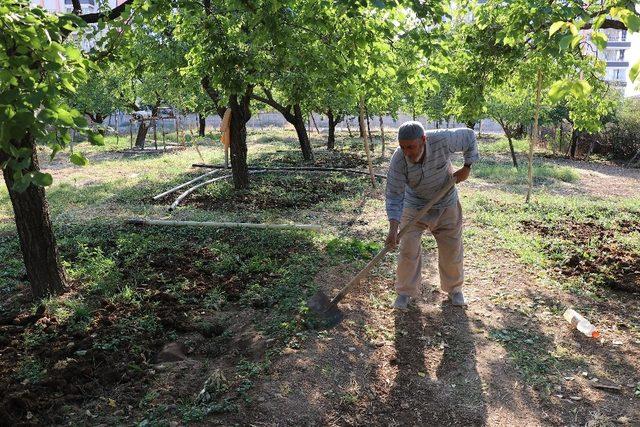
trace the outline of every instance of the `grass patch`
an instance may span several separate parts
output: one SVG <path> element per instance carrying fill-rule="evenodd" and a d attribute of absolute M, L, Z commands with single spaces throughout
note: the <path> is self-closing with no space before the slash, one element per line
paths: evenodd
<path fill-rule="evenodd" d="M 492 182 L 509 185 L 526 185 L 528 178 L 528 171 L 526 166 L 522 165 L 518 168 L 513 167 L 512 165 L 485 160 L 482 160 L 473 165 L 473 177 L 480 178 Z M 573 169 L 569 167 L 560 166 L 549 164 L 534 163 L 533 171 L 534 179 L 534 184 L 538 185 L 552 182 L 552 180 L 572 183 L 579 179 L 579 174 Z"/>
<path fill-rule="evenodd" d="M 481 138 L 479 141 L 479 149 L 482 154 L 510 154 L 510 150 L 508 141 L 506 137 L 500 137 L 498 138 Z M 513 139 L 514 150 L 516 154 L 528 152 L 529 146 L 529 141 L 526 139 Z"/>

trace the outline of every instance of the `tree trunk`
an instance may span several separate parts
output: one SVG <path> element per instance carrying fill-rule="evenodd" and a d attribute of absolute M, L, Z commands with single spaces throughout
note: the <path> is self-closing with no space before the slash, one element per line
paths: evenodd
<path fill-rule="evenodd" d="M 364 138 L 366 134 L 366 130 L 364 116 L 364 110 L 363 108 L 359 110 L 358 121 L 360 134 L 360 138 Z"/>
<path fill-rule="evenodd" d="M 580 135 L 580 131 L 573 129 L 571 137 L 571 143 L 569 151 L 569 154 L 571 159 L 575 159 L 575 157 L 577 149 L 577 145 Z"/>
<path fill-rule="evenodd" d="M 294 110 L 293 123 L 295 129 L 299 140 L 300 145 L 304 160 L 308 162 L 313 162 L 314 158 L 313 153 L 304 121 L 304 116 L 302 112 L 301 108 L 299 104 L 295 104 L 293 110 Z"/>
<path fill-rule="evenodd" d="M 153 130 L 154 147 L 157 151 L 158 148 L 157 143 L 157 120 L 155 117 L 152 122 Z"/>
<path fill-rule="evenodd" d="M 239 102 L 237 95 L 231 95 L 229 101 L 229 105 L 232 110 L 230 125 L 230 131 L 231 141 L 230 145 L 231 157 L 231 164 L 234 184 L 234 188 L 238 190 L 248 188 L 249 182 L 249 177 L 247 165 L 246 123 L 250 120 L 249 101 L 246 95 Z"/>
<path fill-rule="evenodd" d="M 564 147 L 563 148 L 564 142 L 563 144 L 564 135 L 563 128 L 564 130 L 563 122 L 560 122 L 559 142 L 558 145 L 558 150 L 562 155 L 563 151 Z"/>
<path fill-rule="evenodd" d="M 517 158 L 516 156 L 512 139 L 513 137 L 514 130 L 507 125 L 504 121 L 498 118 L 494 119 L 499 123 L 503 130 L 507 138 L 514 167 L 518 168 Z"/>
<path fill-rule="evenodd" d="M 321 133 L 318 127 L 314 117 L 313 112 L 311 112 L 310 115 L 311 119 L 316 130 L 318 134 L 322 134 Z"/>
<path fill-rule="evenodd" d="M 350 118 L 347 118 L 346 123 L 347 128 L 349 135 L 349 137 L 353 137 L 352 132 L 350 128 L 350 124 L 349 122 Z"/>
<path fill-rule="evenodd" d="M 199 125 L 198 135 L 201 137 L 204 137 L 205 135 L 206 121 L 206 116 L 201 115 L 203 114 L 198 113 L 198 117 Z"/>
<path fill-rule="evenodd" d="M 335 132 L 336 122 L 334 121 L 334 117 L 332 109 L 328 109 L 327 111 L 328 125 L 328 132 L 327 149 L 330 150 L 334 150 L 335 148 Z"/>
<path fill-rule="evenodd" d="M 369 140 L 371 152 L 375 151 L 375 147 L 373 141 L 370 126 L 370 121 L 367 107 L 365 106 L 365 114 L 367 129 L 367 133 Z"/>
<path fill-rule="evenodd" d="M 510 132 L 505 130 L 505 133 L 507 137 L 509 145 L 511 155 L 514 167 L 518 168 L 518 165 L 516 156 Z"/>
<path fill-rule="evenodd" d="M 373 187 L 375 188 L 375 181 L 370 152 L 368 138 L 366 134 L 366 128 L 365 130 L 365 134 L 363 137 L 367 159 L 371 182 Z M 363 119 L 365 107 L 364 106 L 364 96 L 360 95 L 359 110 L 360 123 L 363 124 L 364 120 Z"/>
<path fill-rule="evenodd" d="M 383 122 L 383 117 L 381 116 L 379 116 L 379 120 L 381 135 L 381 154 L 384 159 L 385 153 L 385 138 Z"/>
<path fill-rule="evenodd" d="M 590 157 L 593 152 L 595 145 L 596 140 L 595 139 L 592 135 L 588 150 L 585 156 L 585 161 L 588 161 Z"/>
<path fill-rule="evenodd" d="M 287 122 L 293 125 L 296 131 L 300 145 L 304 160 L 306 161 L 313 162 L 314 158 L 307 130 L 310 126 L 312 115 L 308 114 L 308 127 L 306 127 L 303 113 L 299 103 L 293 105 L 283 105 L 277 102 L 273 97 L 270 90 L 263 88 L 262 89 L 266 97 L 259 96 L 255 94 L 250 95 L 252 98 L 269 105 L 281 113 Z"/>
<path fill-rule="evenodd" d="M 94 123 L 98 125 L 102 125 L 104 122 L 105 117 L 101 114 L 100 113 L 96 113 L 94 117 Z M 105 131 L 104 127 L 100 126 L 98 129 L 99 134 L 103 136 L 105 135 Z"/>
<path fill-rule="evenodd" d="M 147 133 L 149 128 L 144 120 L 140 120 L 135 142 L 135 147 L 139 149 L 144 149 L 146 138 Z"/>
<path fill-rule="evenodd" d="M 9 168 L 4 168 L 3 173 L 12 204 L 25 267 L 32 292 L 34 298 L 40 298 L 61 293 L 65 288 L 65 276 L 60 261 L 48 209 L 44 188 L 32 184 L 24 192 L 18 192 L 11 190 L 14 183 L 13 175 Z M 39 171 L 35 139 L 28 133 L 20 142 L 20 148 L 27 148 L 32 150 L 30 171 Z M 7 159 L 4 154 L 0 154 L 0 163 Z"/>
<path fill-rule="evenodd" d="M 136 138 L 135 147 L 140 149 L 144 149 L 147 134 L 150 126 L 145 123 L 144 119 L 140 120 L 140 124 Z M 151 119 L 156 118 L 159 110 L 160 100 L 157 100 L 155 105 L 152 108 L 151 115 Z"/>
<path fill-rule="evenodd" d="M 539 135 L 539 120 L 542 79 L 542 71 L 538 68 L 537 75 L 536 102 L 535 107 L 533 128 L 530 142 L 528 160 L 528 187 L 525 202 L 529 204 L 531 197 L 533 182 L 533 155 L 534 147 L 538 141 Z"/>

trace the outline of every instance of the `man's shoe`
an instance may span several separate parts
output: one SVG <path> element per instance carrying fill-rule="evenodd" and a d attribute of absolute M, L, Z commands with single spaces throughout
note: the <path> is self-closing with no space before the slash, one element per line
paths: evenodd
<path fill-rule="evenodd" d="M 464 306 L 468 305 L 463 294 L 462 291 L 458 291 L 449 294 L 449 298 L 453 306 Z"/>
<path fill-rule="evenodd" d="M 395 301 L 392 306 L 393 308 L 402 310 L 406 310 L 408 307 L 410 300 L 411 302 L 411 297 L 407 295 L 398 295 Z"/>

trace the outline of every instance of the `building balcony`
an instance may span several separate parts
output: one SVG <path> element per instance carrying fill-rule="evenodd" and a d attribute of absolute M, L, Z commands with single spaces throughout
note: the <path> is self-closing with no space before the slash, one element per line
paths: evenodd
<path fill-rule="evenodd" d="M 627 84 L 626 81 L 614 80 L 605 80 L 608 85 L 612 87 L 621 88 L 625 88 Z"/>
<path fill-rule="evenodd" d="M 631 42 L 629 41 L 613 41 L 609 40 L 606 47 L 607 49 L 612 48 L 630 48 L 631 46 Z"/>
<path fill-rule="evenodd" d="M 608 68 L 628 68 L 629 66 L 629 62 L 627 61 L 607 61 L 606 65 L 607 65 Z"/>

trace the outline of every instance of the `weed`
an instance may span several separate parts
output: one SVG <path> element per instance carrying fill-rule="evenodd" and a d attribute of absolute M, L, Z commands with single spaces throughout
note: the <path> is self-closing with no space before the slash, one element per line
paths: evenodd
<path fill-rule="evenodd" d="M 26 381 L 32 383 L 38 383 L 44 379 L 47 371 L 44 367 L 42 363 L 38 360 L 32 357 L 26 357 L 17 362 L 17 368 L 14 374 L 16 379 L 19 381 Z"/>
<path fill-rule="evenodd" d="M 226 295 L 224 291 L 220 287 L 216 286 L 209 290 L 206 295 L 204 301 L 204 307 L 214 310 L 218 311 L 222 308 L 226 301 Z"/>
<path fill-rule="evenodd" d="M 36 324 L 33 329 L 27 330 L 23 335 L 24 345 L 26 349 L 33 349 L 38 347 L 42 345 L 48 341 L 48 337 L 42 325 Z"/>
<path fill-rule="evenodd" d="M 159 393 L 155 390 L 151 390 L 146 393 L 140 401 L 138 405 L 139 408 L 144 408 L 150 405 L 150 403 L 158 397 L 159 397 Z"/>
<path fill-rule="evenodd" d="M 343 239 L 334 238 L 327 243 L 326 249 L 329 254 L 333 256 L 348 257 L 354 259 L 365 259 L 370 257 L 381 249 L 381 244 L 374 242 L 365 242 L 354 238 L 345 240 Z"/>

